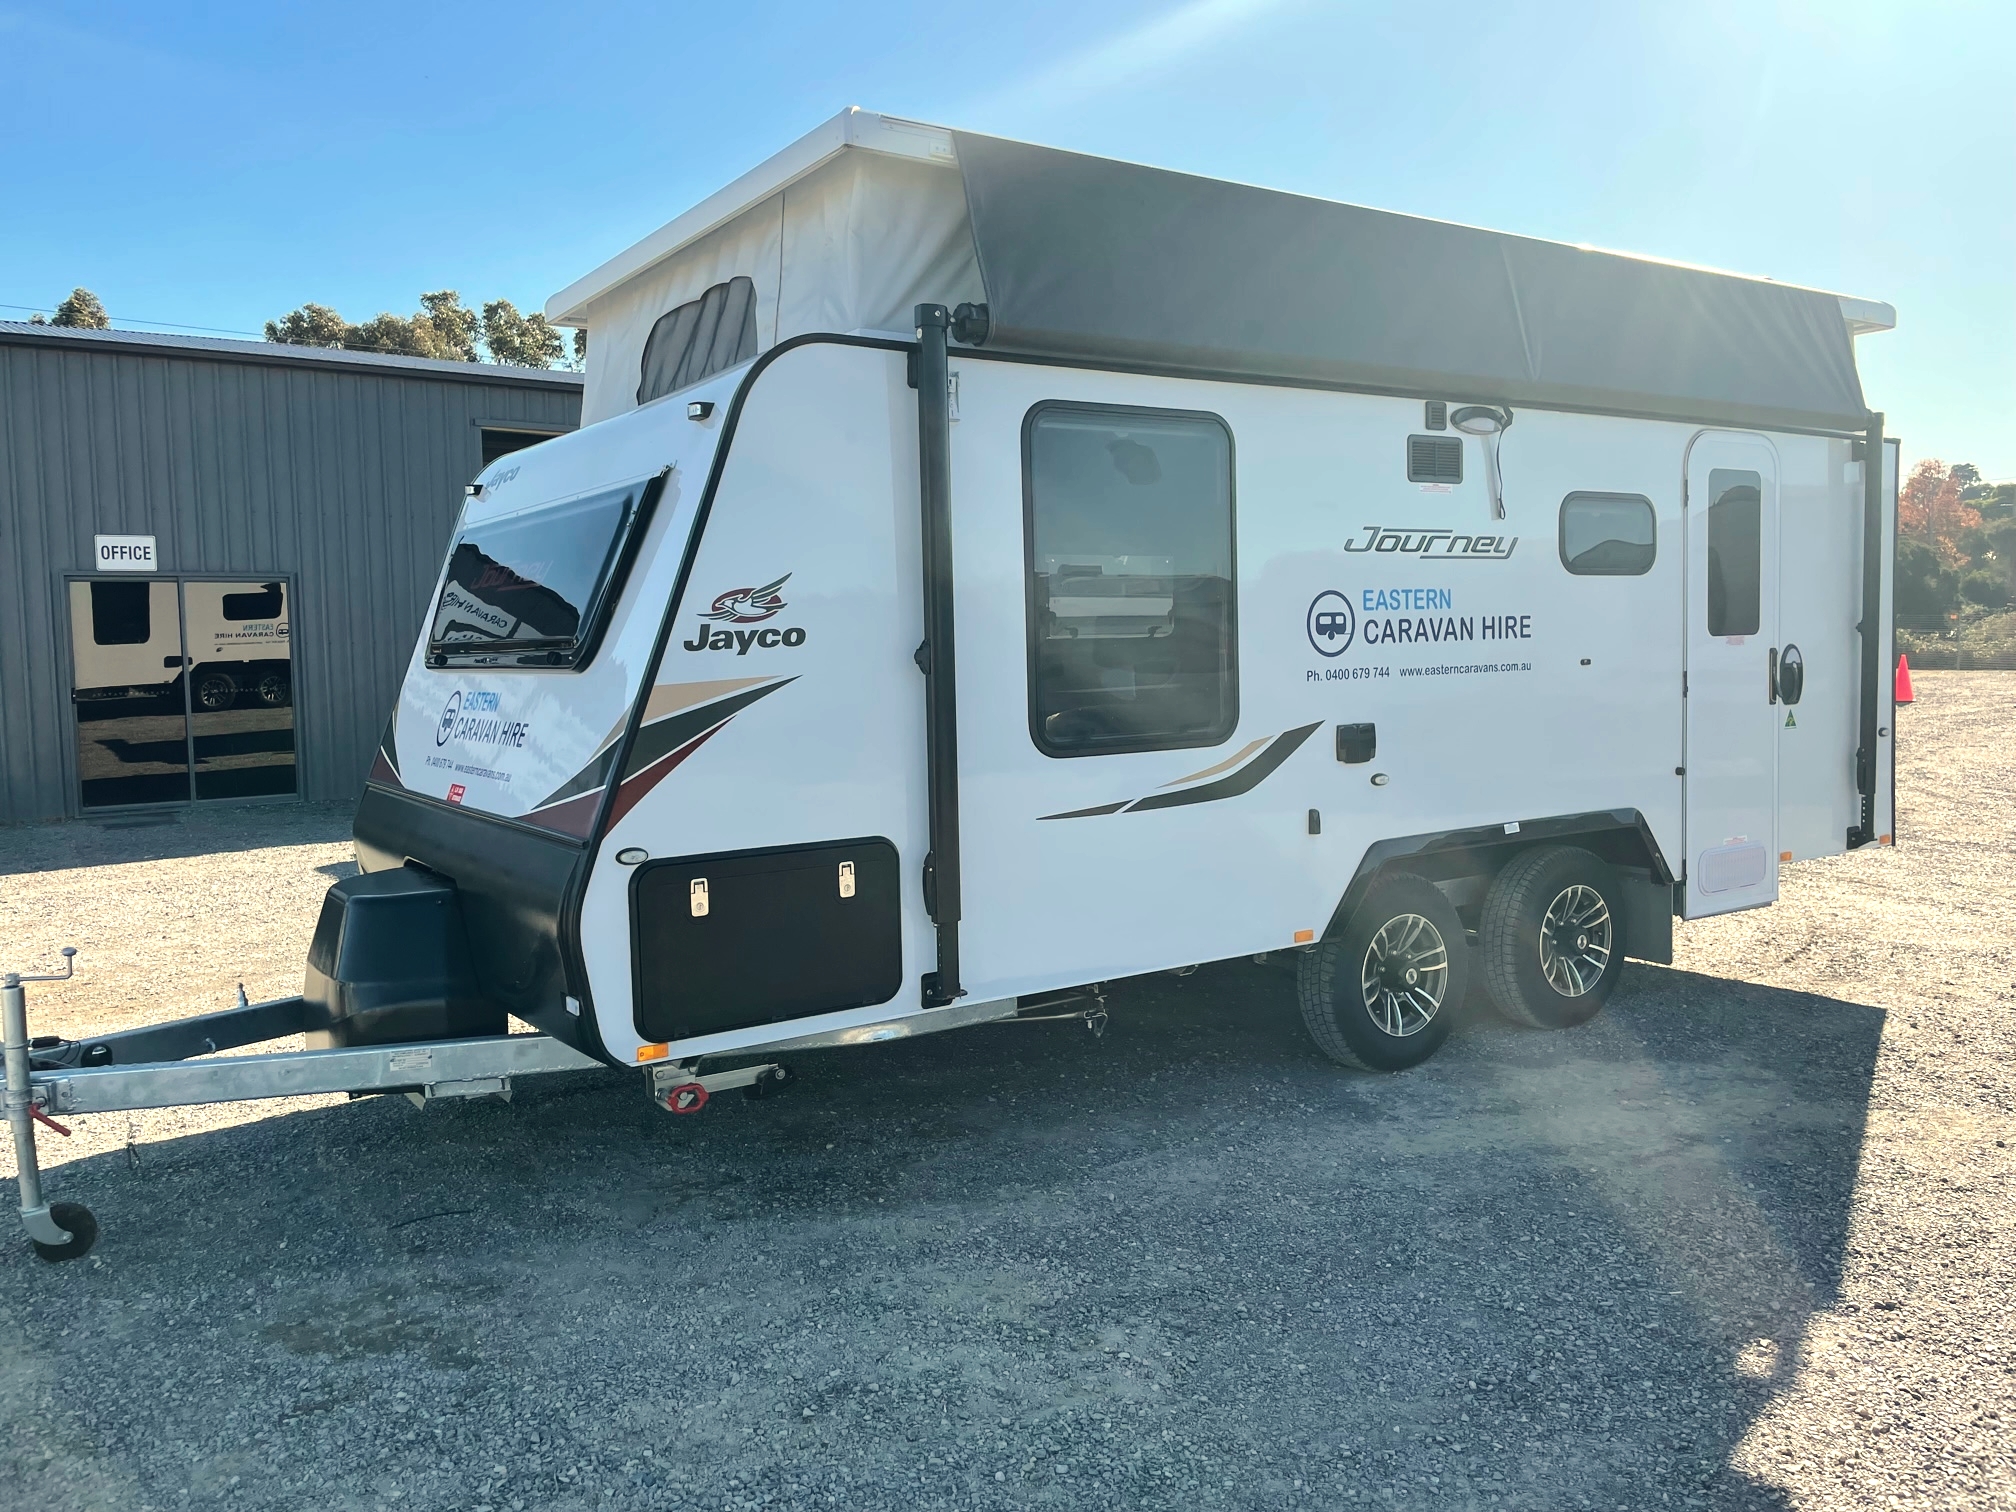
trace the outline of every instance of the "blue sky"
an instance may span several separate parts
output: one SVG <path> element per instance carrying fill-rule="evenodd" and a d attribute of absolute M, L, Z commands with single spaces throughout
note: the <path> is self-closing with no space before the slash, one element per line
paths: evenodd
<path fill-rule="evenodd" d="M 9 5 L 0 0 L 0 54 L 11 60 L 0 112 L 0 304 L 48 309 L 76 283 L 94 288 L 120 323 L 174 322 L 245 332 L 309 299 L 360 319 L 444 286 L 537 309 L 551 293 L 846 104 L 1371 205 L 1724 267 L 1891 301 L 1899 330 L 1858 342 L 1866 391 L 1913 455 L 1975 461 L 1990 478 L 2016 478 L 2016 23 L 2009 0 L 1711 0 L 1690 4 L 1351 3 L 1347 0 L 1026 0 L 983 7 L 753 0 L 737 5 L 402 4 Z"/>

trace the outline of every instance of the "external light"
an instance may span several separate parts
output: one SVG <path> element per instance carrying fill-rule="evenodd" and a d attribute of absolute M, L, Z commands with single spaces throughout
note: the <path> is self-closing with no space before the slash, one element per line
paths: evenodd
<path fill-rule="evenodd" d="M 1480 438 L 1486 459 L 1486 477 L 1494 519 L 1504 519 L 1506 515 L 1503 501 L 1502 472 L 1499 455 L 1502 434 L 1512 424 L 1513 416 L 1509 409 L 1485 405 L 1468 405 L 1456 409 L 1449 417 L 1449 423 L 1460 432 Z"/>
<path fill-rule="evenodd" d="M 703 421 L 711 417 L 715 407 L 712 401 L 690 401 L 687 407 L 687 414 L 689 419 L 697 421 Z"/>

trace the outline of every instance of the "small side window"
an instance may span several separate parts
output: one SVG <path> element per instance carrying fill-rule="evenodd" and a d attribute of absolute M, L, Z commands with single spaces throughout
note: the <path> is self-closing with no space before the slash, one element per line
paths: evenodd
<path fill-rule="evenodd" d="M 94 643 L 101 646 L 143 644 L 151 639 L 150 586 L 146 581 L 109 582 L 95 581 L 90 584 L 92 635 Z"/>
<path fill-rule="evenodd" d="M 1711 468 L 1709 480 L 1710 505 L 1707 514 L 1707 632 L 1712 637 L 1746 636 L 1758 633 L 1761 623 L 1761 475 L 1753 470 Z"/>
<path fill-rule="evenodd" d="M 654 324 L 643 353 L 637 398 L 640 405 L 684 388 L 757 355 L 756 293 L 752 279 L 743 275 L 709 288 L 701 296 L 669 311 Z"/>
<path fill-rule="evenodd" d="M 1206 414 L 1051 403 L 1034 407 L 1024 424 L 1030 727 L 1037 748 L 1059 757 L 1216 745 L 1231 734 L 1238 719 L 1232 437 L 1221 419 Z"/>
<path fill-rule="evenodd" d="M 1561 504 L 1559 524 L 1559 555 L 1568 572 L 1579 575 L 1640 575 L 1649 571 L 1656 557 L 1656 527 L 1654 506 L 1645 496 L 1581 492 L 1569 494 Z"/>

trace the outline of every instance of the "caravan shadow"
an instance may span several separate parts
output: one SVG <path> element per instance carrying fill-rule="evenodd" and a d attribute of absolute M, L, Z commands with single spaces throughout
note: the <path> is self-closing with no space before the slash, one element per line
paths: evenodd
<path fill-rule="evenodd" d="M 656 1112 L 628 1077 L 589 1073 L 521 1087 L 516 1102 L 414 1107 L 389 1097 L 166 1140 L 63 1167 L 57 1194 L 91 1202 L 106 1226 L 103 1270 L 0 1265 L 31 1339 L 144 1497 L 231 1488 L 241 1505 L 286 1505 L 299 1487 L 357 1506 L 397 1484 L 405 1507 L 675 1507 L 711 1505 L 1283 1507 L 1783 1506 L 1782 1496 L 1727 1467 L 1734 1445 L 1791 1378 L 1807 1317 L 1836 1296 L 1882 1014 L 1850 1003 L 1649 967 L 1585 1030 L 1545 1035 L 1474 1020 L 1429 1066 L 1392 1078 L 1339 1072 L 1309 1048 L 1283 975 L 1242 964 L 1123 985 L 1103 1040 L 1070 1023 L 1012 1024 L 798 1060 L 798 1086 L 761 1103 L 728 1096 L 693 1119 Z"/>

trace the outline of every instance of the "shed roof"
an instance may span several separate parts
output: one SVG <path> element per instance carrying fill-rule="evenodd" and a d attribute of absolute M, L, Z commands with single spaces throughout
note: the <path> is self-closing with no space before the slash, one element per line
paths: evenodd
<path fill-rule="evenodd" d="M 580 388 L 584 379 L 579 372 L 431 359 L 408 356 L 270 342 L 124 330 L 100 330 L 0 320 L 0 343 L 35 344 L 180 356 L 201 359 L 317 368 L 455 381 L 530 385 L 552 388 Z"/>

